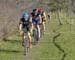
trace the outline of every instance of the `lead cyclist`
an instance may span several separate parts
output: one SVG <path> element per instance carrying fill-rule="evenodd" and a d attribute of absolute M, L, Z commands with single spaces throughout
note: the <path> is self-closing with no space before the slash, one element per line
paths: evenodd
<path fill-rule="evenodd" d="M 31 28 L 32 30 L 32 18 L 29 14 L 28 12 L 25 12 L 20 20 L 19 25 L 19 30 L 24 32 L 21 33 L 22 37 L 22 44 L 24 47 L 24 39 L 27 37 L 24 35 L 26 31 L 27 35 L 28 33 L 29 40 L 29 44 L 30 46 L 28 47 L 32 48 L 32 39 L 30 33 Z"/>

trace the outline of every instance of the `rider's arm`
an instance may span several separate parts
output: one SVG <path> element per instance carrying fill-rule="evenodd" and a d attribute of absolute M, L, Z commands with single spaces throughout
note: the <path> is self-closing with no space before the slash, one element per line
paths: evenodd
<path fill-rule="evenodd" d="M 32 17 L 30 17 L 29 21 L 32 25 Z"/>
<path fill-rule="evenodd" d="M 41 15 L 39 15 L 40 19 L 40 23 L 42 23 L 42 19 Z"/>
<path fill-rule="evenodd" d="M 29 22 L 30 20 L 30 31 L 32 34 L 33 30 L 33 25 L 32 21 L 32 17 L 31 15 Z"/>
<path fill-rule="evenodd" d="M 22 30 L 22 24 L 19 25 L 19 30 Z"/>
<path fill-rule="evenodd" d="M 22 30 L 22 23 L 23 25 L 22 19 L 20 19 L 19 26 L 19 30 Z"/>
<path fill-rule="evenodd" d="M 31 29 L 33 28 L 32 17 L 31 15 L 30 19 Z"/>
<path fill-rule="evenodd" d="M 46 21 L 46 13 L 44 12 L 43 14 Z"/>

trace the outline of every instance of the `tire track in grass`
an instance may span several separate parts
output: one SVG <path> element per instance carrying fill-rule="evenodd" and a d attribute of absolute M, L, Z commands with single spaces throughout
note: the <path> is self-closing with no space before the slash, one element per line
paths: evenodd
<path fill-rule="evenodd" d="M 53 37 L 53 42 L 54 44 L 59 50 L 60 51 L 64 54 L 63 55 L 61 59 L 62 60 L 64 60 L 67 54 L 66 53 L 64 49 L 62 48 L 61 47 L 57 42 L 56 44 L 56 39 L 62 34 L 60 32 L 56 32 L 56 30 L 52 31 L 55 33 L 56 33 L 58 34 Z"/>

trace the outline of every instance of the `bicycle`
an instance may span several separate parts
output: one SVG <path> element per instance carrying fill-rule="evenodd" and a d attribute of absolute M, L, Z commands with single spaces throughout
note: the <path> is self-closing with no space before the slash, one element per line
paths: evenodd
<path fill-rule="evenodd" d="M 24 40 L 24 53 L 25 51 L 24 55 L 27 55 L 28 51 L 29 51 L 30 45 L 28 34 L 27 32 L 24 32 L 25 39 Z"/>

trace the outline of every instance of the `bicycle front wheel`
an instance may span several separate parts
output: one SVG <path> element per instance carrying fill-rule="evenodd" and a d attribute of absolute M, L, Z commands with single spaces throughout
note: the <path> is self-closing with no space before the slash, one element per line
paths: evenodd
<path fill-rule="evenodd" d="M 25 51 L 24 55 L 26 55 L 28 53 L 29 49 L 29 39 L 27 37 L 24 41 L 24 53 Z"/>

